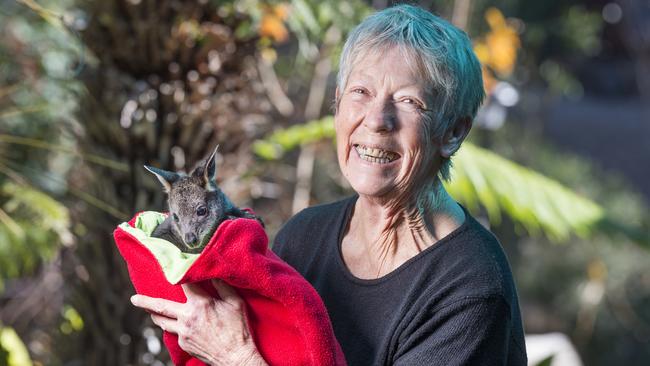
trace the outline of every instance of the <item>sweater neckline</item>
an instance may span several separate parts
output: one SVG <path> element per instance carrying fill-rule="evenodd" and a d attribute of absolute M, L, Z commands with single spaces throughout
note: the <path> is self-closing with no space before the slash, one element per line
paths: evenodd
<path fill-rule="evenodd" d="M 363 279 L 356 276 L 351 272 L 344 262 L 342 252 L 342 241 L 345 230 L 349 224 L 351 218 L 352 210 L 358 198 L 358 195 L 354 195 L 347 200 L 343 216 L 342 214 L 338 226 L 338 232 L 336 246 L 336 260 L 338 268 L 343 274 L 346 279 L 355 284 L 363 286 L 375 286 L 384 283 L 397 276 L 431 253 L 438 251 L 447 246 L 449 242 L 467 229 L 472 218 L 464 206 L 458 203 L 465 215 L 465 219 L 463 223 L 450 233 L 408 260 L 392 271 L 376 279 Z"/>

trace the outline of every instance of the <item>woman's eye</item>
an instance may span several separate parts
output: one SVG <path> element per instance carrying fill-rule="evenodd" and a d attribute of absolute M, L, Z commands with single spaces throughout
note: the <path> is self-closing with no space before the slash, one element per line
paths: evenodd
<path fill-rule="evenodd" d="M 402 106 L 405 110 L 414 111 L 422 110 L 425 108 L 424 107 L 420 101 L 414 98 L 406 97 L 406 98 L 399 99 L 397 104 L 398 106 Z"/>
<path fill-rule="evenodd" d="M 173 220 L 176 222 L 180 221 L 179 220 L 178 216 L 174 213 L 173 216 Z"/>
<path fill-rule="evenodd" d="M 199 216 L 203 216 L 207 214 L 207 209 L 204 207 L 200 207 L 196 210 L 196 214 Z"/>
<path fill-rule="evenodd" d="M 362 88 L 355 88 L 351 90 L 352 93 L 357 94 L 366 94 L 366 91 Z"/>
<path fill-rule="evenodd" d="M 421 104 L 420 102 L 413 98 L 405 98 L 401 101 L 404 102 L 408 104 L 412 104 L 418 106 L 418 107 L 422 105 Z"/>

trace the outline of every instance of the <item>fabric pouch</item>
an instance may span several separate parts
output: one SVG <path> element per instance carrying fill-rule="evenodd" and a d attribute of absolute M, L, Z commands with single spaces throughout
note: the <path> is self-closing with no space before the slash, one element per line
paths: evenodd
<path fill-rule="evenodd" d="M 267 235 L 257 220 L 241 218 L 224 221 L 218 228 L 201 254 L 182 253 L 174 244 L 162 239 L 151 237 L 151 232 L 166 218 L 165 214 L 149 211 L 139 213 L 128 222 L 120 224 L 114 231 L 115 242 L 127 265 L 129 275 L 137 293 L 184 303 L 186 299 L 180 283 L 197 283 L 212 296 L 218 299 L 218 294 L 211 283 L 210 279 L 221 279 L 235 288 L 246 304 L 246 316 L 251 333 L 259 351 L 269 365 L 345 365 L 345 359 L 338 343 L 335 338 L 325 306 L 316 291 L 300 274 L 269 250 Z M 175 365 L 204 365 L 204 363 L 185 352 L 179 347 L 177 335 L 164 331 L 163 340 Z"/>

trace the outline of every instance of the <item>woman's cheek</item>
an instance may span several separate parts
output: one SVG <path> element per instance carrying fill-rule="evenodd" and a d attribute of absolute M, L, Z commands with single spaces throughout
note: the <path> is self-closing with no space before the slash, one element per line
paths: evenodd
<path fill-rule="evenodd" d="M 421 148 L 416 148 L 406 152 L 403 156 L 404 162 L 402 166 L 402 171 L 398 180 L 398 185 L 404 189 L 405 188 L 412 185 L 415 181 L 417 174 L 422 170 L 423 158 L 424 160 L 423 152 Z"/>
<path fill-rule="evenodd" d="M 347 163 L 348 159 L 349 159 L 351 131 L 349 131 L 349 127 L 342 123 L 340 119 L 337 118 L 335 122 L 336 141 L 338 160 L 342 168 L 344 163 Z"/>

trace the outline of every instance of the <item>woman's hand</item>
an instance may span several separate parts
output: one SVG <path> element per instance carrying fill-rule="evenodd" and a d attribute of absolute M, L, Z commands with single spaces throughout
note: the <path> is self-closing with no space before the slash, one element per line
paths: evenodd
<path fill-rule="evenodd" d="M 257 350 L 249 331 L 244 312 L 245 304 L 232 287 L 220 280 L 212 280 L 212 284 L 216 289 L 221 299 L 214 299 L 196 284 L 181 284 L 187 299 L 187 303 L 182 303 L 140 295 L 135 295 L 130 299 L 134 305 L 150 312 L 153 322 L 165 331 L 177 334 L 180 348 L 202 361 L 212 365 L 267 365 Z"/>

